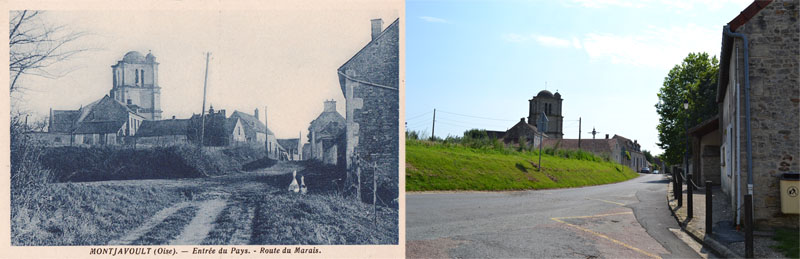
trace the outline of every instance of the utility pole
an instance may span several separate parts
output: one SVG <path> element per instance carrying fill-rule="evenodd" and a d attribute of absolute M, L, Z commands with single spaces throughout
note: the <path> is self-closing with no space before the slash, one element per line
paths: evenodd
<path fill-rule="evenodd" d="M 268 119 L 268 112 L 266 104 L 264 108 L 265 120 L 265 150 L 267 159 L 269 159 L 270 155 L 270 147 L 269 138 Z"/>
<path fill-rule="evenodd" d="M 547 129 L 548 119 L 544 112 L 542 112 L 538 125 L 539 125 L 543 126 L 541 127 Z M 539 159 L 539 171 L 541 171 L 542 167 L 541 161 L 541 157 L 543 142 L 543 132 L 539 132 L 540 136 L 540 140 Z"/>
<path fill-rule="evenodd" d="M 202 147 L 204 144 L 204 140 L 205 118 L 205 109 L 206 99 L 207 89 L 208 67 L 210 55 L 210 52 L 206 52 L 206 64 L 204 81 L 203 96 L 202 106 L 201 117 L 201 134 L 199 144 Z"/>
<path fill-rule="evenodd" d="M 579 117 L 579 130 L 578 147 L 580 151 L 581 148 L 581 117 Z"/>
<path fill-rule="evenodd" d="M 436 109 L 434 109 L 433 114 L 432 131 L 431 140 L 435 140 L 435 121 Z"/>

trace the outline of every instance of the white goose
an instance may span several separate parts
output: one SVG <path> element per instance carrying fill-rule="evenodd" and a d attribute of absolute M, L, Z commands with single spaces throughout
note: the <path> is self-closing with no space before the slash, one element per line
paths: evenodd
<path fill-rule="evenodd" d="M 300 191 L 300 188 L 296 180 L 296 169 L 293 173 L 292 180 L 288 188 L 288 191 L 292 192 L 296 192 L 295 193 Z"/>
<path fill-rule="evenodd" d="M 301 194 L 306 194 L 307 192 L 307 187 L 304 182 L 304 176 L 301 176 L 301 180 L 300 191 Z"/>

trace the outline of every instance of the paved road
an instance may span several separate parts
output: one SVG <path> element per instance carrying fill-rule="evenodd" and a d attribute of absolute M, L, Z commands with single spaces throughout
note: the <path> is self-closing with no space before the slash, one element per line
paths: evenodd
<path fill-rule="evenodd" d="M 462 258 L 485 257 L 529 257 L 612 258 L 700 258 L 696 252 L 668 230 L 680 228 L 666 207 L 666 181 L 663 175 L 643 175 L 635 179 L 616 184 L 579 188 L 534 191 L 502 192 L 408 193 L 406 204 L 407 244 L 407 256 L 412 258 L 421 257 L 445 257 Z"/>

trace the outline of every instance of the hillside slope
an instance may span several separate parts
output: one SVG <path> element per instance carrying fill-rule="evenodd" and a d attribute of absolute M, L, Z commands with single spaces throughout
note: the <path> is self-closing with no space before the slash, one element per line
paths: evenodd
<path fill-rule="evenodd" d="M 538 152 L 528 152 L 500 151 L 488 149 L 476 149 L 452 145 L 446 145 L 424 141 L 406 141 L 406 191 L 456 190 L 519 190 L 575 187 L 613 183 L 635 178 L 639 175 L 627 167 L 592 156 L 580 153 L 580 158 L 564 158 L 546 154 L 542 156 L 543 171 L 537 170 L 535 165 L 538 161 Z"/>

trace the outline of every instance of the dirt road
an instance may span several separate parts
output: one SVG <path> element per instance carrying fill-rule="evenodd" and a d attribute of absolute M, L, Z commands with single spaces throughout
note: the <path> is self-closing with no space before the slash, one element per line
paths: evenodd
<path fill-rule="evenodd" d="M 251 172 L 235 173 L 215 177 L 195 179 L 160 180 L 143 180 L 106 182 L 102 184 L 162 186 L 166 188 L 180 188 L 185 197 L 184 201 L 163 209 L 151 217 L 144 223 L 114 240 L 110 241 L 108 245 L 160 244 L 181 245 L 222 243 L 227 244 L 251 244 L 252 231 L 250 227 L 254 219 L 254 204 L 248 202 L 266 194 L 289 195 L 285 190 L 269 184 L 266 178 L 290 174 L 295 170 L 299 171 L 303 169 L 302 165 L 286 162 L 281 162 L 269 168 Z M 235 226 L 225 226 L 226 220 L 244 222 Z M 226 214 L 221 218 L 223 210 Z"/>

